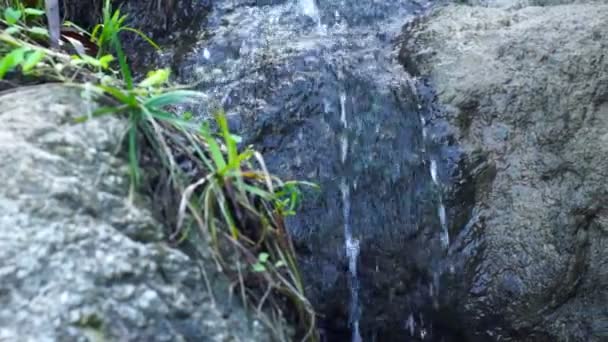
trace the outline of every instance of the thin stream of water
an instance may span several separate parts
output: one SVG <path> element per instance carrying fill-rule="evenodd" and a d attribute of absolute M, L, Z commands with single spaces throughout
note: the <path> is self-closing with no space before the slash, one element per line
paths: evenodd
<path fill-rule="evenodd" d="M 438 215 L 442 231 L 440 239 L 443 247 L 446 248 L 449 246 L 449 235 L 446 210 L 441 193 L 439 197 Z M 438 175 L 437 166 L 437 160 L 431 155 L 430 162 L 429 171 L 433 182 L 437 187 L 441 186 Z M 426 128 L 426 120 L 420 114 L 420 118 L 422 129 L 422 136 L 424 141 L 428 139 L 428 134 Z M 423 142 L 423 152 L 426 153 L 426 149 L 424 146 L 427 141 Z"/>
<path fill-rule="evenodd" d="M 340 181 L 340 192 L 342 197 L 344 241 L 344 246 L 348 263 L 348 274 L 350 293 L 350 305 L 349 322 L 352 342 L 362 342 L 360 330 L 361 305 L 359 297 L 360 283 L 357 272 L 358 260 L 360 249 L 360 241 L 353 236 L 351 224 L 351 182 L 348 172 L 344 172 Z M 339 141 L 340 159 L 342 166 L 346 170 L 349 150 L 349 141 L 348 132 L 349 124 L 347 114 L 347 94 L 343 89 L 339 95 L 341 132 L 338 137 Z M 311 18 L 317 25 L 319 35 L 327 36 L 327 30 L 322 23 L 320 11 L 315 0 L 297 0 L 301 13 Z M 449 239 L 446 210 L 441 193 L 439 197 L 438 215 L 441 225 L 441 243 L 445 249 L 449 244 Z M 433 183 L 436 187 L 441 187 L 438 171 L 438 162 L 435 157 L 431 155 L 429 169 Z M 428 139 L 425 119 L 421 114 L 422 132 L 424 142 L 422 146 L 424 151 Z M 407 322 L 408 329 L 412 335 L 416 329 L 414 317 L 410 316 Z M 420 331 L 423 340 L 427 331 L 421 326 Z M 340 14 L 336 11 L 335 17 L 339 18 Z"/>
<path fill-rule="evenodd" d="M 343 204 L 344 234 L 345 238 L 345 246 L 346 252 L 349 262 L 349 281 L 351 293 L 350 316 L 350 323 L 352 327 L 352 342 L 361 342 L 359 323 L 360 309 L 358 293 L 359 282 L 357 276 L 357 261 L 359 253 L 359 241 L 352 236 L 352 232 L 350 224 L 350 210 L 351 206 L 350 199 L 350 189 L 346 177 L 343 177 L 341 184 L 341 189 Z M 340 92 L 341 120 L 343 131 L 340 135 L 341 161 L 344 166 L 348 151 L 348 140 L 347 133 L 348 123 L 346 113 L 346 92 Z"/>
<path fill-rule="evenodd" d="M 358 290 L 359 282 L 357 275 L 357 261 L 359 253 L 359 240 L 353 237 L 350 222 L 351 201 L 350 196 L 350 186 L 345 175 L 341 181 L 340 187 L 343 205 L 344 239 L 346 253 L 349 263 L 349 283 L 351 294 L 350 313 L 349 322 L 352 328 L 352 342 L 361 342 L 359 322 L 360 313 L 359 296 Z M 342 165 L 346 165 L 349 145 L 347 132 L 348 124 L 346 110 L 346 94 L 343 90 L 340 94 L 340 120 L 342 127 L 342 131 L 339 136 L 340 146 L 340 158 Z M 303 14 L 312 18 L 317 24 L 320 34 L 325 34 L 325 30 L 321 22 L 321 17 L 317 6 L 314 0 L 299 0 L 299 4 Z"/>

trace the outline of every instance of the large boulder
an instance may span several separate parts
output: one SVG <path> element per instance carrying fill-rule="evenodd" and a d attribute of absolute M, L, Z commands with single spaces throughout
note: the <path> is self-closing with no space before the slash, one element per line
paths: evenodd
<path fill-rule="evenodd" d="M 465 209 L 469 224 L 451 227 L 452 234 L 457 236 L 450 249 L 451 272 L 444 273 L 441 305 L 452 308 L 465 335 L 471 340 L 530 341 L 608 341 L 608 129 L 608 31 L 608 4 L 589 3 L 542 7 L 502 6 L 508 9 L 450 5 L 406 28 L 400 58 L 407 69 L 424 77 L 436 88 L 436 103 L 442 111 L 434 120 L 447 120 L 451 125 L 451 133 L 464 154 L 459 173 L 452 174 L 456 186 L 451 189 L 449 207 Z"/>
<path fill-rule="evenodd" d="M 269 337 L 259 322 L 252 321 L 241 308 L 225 306 L 229 285 L 220 275 L 208 270 L 209 281 L 216 290 L 215 302 L 205 284 L 201 266 L 185 254 L 165 244 L 162 226 L 153 219 L 149 203 L 142 197 L 134 203 L 128 200 L 129 179 L 126 161 L 118 154 L 128 122 L 113 116 L 92 119 L 82 124 L 73 124 L 73 118 L 89 113 L 95 106 L 79 89 L 45 85 L 11 91 L 0 95 L 0 189 L 0 340 L 15 341 L 109 341 L 268 341 Z"/>

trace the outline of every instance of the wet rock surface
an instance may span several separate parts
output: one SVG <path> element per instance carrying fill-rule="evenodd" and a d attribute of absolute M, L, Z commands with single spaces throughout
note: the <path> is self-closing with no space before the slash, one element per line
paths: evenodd
<path fill-rule="evenodd" d="M 401 340 L 405 334 L 412 338 L 458 339 L 450 325 L 433 329 L 436 308 L 433 303 L 443 256 L 439 210 L 442 188 L 450 182 L 449 174 L 457 165 L 456 150 L 449 148 L 442 127 L 422 123 L 422 118 L 433 116 L 417 86 L 399 64 L 395 51 L 396 39 L 404 22 L 427 9 L 429 3 L 394 1 L 359 1 L 347 4 L 340 1 L 265 1 L 217 1 L 213 5 L 195 45 L 174 61 L 174 69 L 183 83 L 194 84 L 210 98 L 194 111 L 203 117 L 212 114 L 214 108 L 224 107 L 233 129 L 243 136 L 243 144 L 254 144 L 264 155 L 270 171 L 284 178 L 309 180 L 321 185 L 321 192 L 306 191 L 302 209 L 287 222 L 297 247 L 308 295 L 319 312 L 321 332 L 328 341 L 350 340 L 355 321 L 360 321 L 362 339 Z M 347 229 L 358 246 L 356 261 L 357 276 L 353 278 L 345 240 Z M 430 171 L 431 158 L 438 163 L 439 180 L 433 182 Z M 407 322 L 410 314 L 416 326 L 409 329 Z M 423 137 L 423 125 L 429 134 Z"/>
<path fill-rule="evenodd" d="M 454 208 L 466 193 L 474 200 L 468 224 L 452 227 L 456 236 L 448 256 L 455 273 L 444 273 L 441 283 L 445 285 L 439 305 L 453 307 L 470 341 L 604 341 L 608 339 L 608 211 L 607 207 L 608 147 L 606 140 L 608 129 L 608 63 L 605 57 L 608 46 L 608 6 L 597 2 L 541 7 L 527 7 L 504 0 L 500 8 L 485 8 L 452 4 L 436 11 L 427 18 L 405 28 L 401 59 L 409 70 L 427 78 L 436 91 L 436 101 L 443 114 L 437 119 L 450 121 L 450 130 L 464 153 L 450 196 Z"/>
<path fill-rule="evenodd" d="M 74 124 L 72 119 L 85 115 L 97 106 L 79 90 L 47 85 L 20 89 L 0 95 L 0 158 L 3 162 L 0 168 L 0 340 L 71 341 L 269 341 L 269 335 L 259 322 L 255 322 L 241 309 L 227 305 L 228 282 L 208 269 L 210 281 L 215 290 L 217 302 L 213 302 L 205 283 L 200 265 L 178 250 L 166 245 L 162 226 L 154 220 L 149 204 L 143 199 L 132 204 L 127 200 L 129 185 L 127 162 L 116 154 L 128 125 L 128 121 L 109 116 L 94 119 L 82 124 Z"/>

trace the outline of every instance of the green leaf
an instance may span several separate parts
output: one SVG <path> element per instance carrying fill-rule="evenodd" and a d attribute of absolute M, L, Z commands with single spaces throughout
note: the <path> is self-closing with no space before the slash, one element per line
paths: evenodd
<path fill-rule="evenodd" d="M 264 263 L 268 261 L 269 257 L 269 254 L 267 253 L 263 252 L 258 255 L 258 260 L 260 263 Z"/>
<path fill-rule="evenodd" d="M 101 37 L 98 37 L 98 36 L 103 28 L 103 25 L 101 24 L 96 24 L 91 34 L 91 39 L 92 41 L 97 43 L 98 47 L 102 47 L 101 46 L 103 43 L 103 41 L 101 41 Z"/>
<path fill-rule="evenodd" d="M 38 35 L 49 36 L 49 33 L 47 29 L 43 27 L 40 27 L 36 26 L 36 27 L 27 28 L 27 31 L 33 34 Z"/>
<path fill-rule="evenodd" d="M 75 65 L 79 65 L 84 64 L 96 67 L 100 67 L 102 66 L 100 61 L 90 56 L 85 54 L 81 54 L 80 56 L 76 56 L 76 55 L 72 56 L 72 64 Z"/>
<path fill-rule="evenodd" d="M 18 22 L 22 15 L 22 13 L 20 10 L 10 7 L 9 7 L 4 10 L 4 18 L 9 25 L 13 25 Z"/>
<path fill-rule="evenodd" d="M 243 138 L 241 136 L 233 134 L 231 134 L 231 138 L 238 144 L 242 142 L 243 140 Z"/>
<path fill-rule="evenodd" d="M 128 15 L 126 14 L 122 16 L 117 20 L 116 21 L 118 27 L 122 26 L 122 25 L 126 20 L 128 17 Z M 116 11 L 119 13 L 121 13 L 118 10 Z"/>
<path fill-rule="evenodd" d="M 259 273 L 263 272 L 267 271 L 266 270 L 265 266 L 259 263 L 256 263 L 252 265 L 252 268 L 254 272 L 259 272 Z"/>
<path fill-rule="evenodd" d="M 21 28 L 17 26 L 11 26 L 4 30 L 5 33 L 9 35 L 11 35 L 15 33 L 17 33 L 21 31 Z"/>
<path fill-rule="evenodd" d="M 193 113 L 189 111 L 187 111 L 182 114 L 182 118 L 187 121 L 189 121 L 193 119 Z"/>
<path fill-rule="evenodd" d="M 23 60 L 22 69 L 24 73 L 26 73 L 30 71 L 41 61 L 42 61 L 45 56 L 45 55 L 44 51 L 40 50 L 36 50 L 26 55 L 24 62 Z"/>
<path fill-rule="evenodd" d="M 41 16 L 45 14 L 45 11 L 39 9 L 33 8 L 26 8 L 25 7 L 24 12 L 26 15 L 37 16 Z"/>
<path fill-rule="evenodd" d="M 112 24 L 113 23 L 120 24 L 120 11 L 118 8 L 114 13 L 111 19 Z"/>
<path fill-rule="evenodd" d="M 104 55 L 98 59 L 99 62 L 101 67 L 104 69 L 108 69 L 109 67 L 109 63 L 110 63 L 115 60 L 114 56 L 110 55 Z"/>
<path fill-rule="evenodd" d="M 0 80 L 4 77 L 6 73 L 10 71 L 23 62 L 24 55 L 27 50 L 26 48 L 18 48 L 13 50 L 8 54 L 0 60 Z"/>
<path fill-rule="evenodd" d="M 154 70 L 149 72 L 146 79 L 139 83 L 139 86 L 144 88 L 156 86 L 160 85 L 168 81 L 170 74 L 170 69 L 167 68 L 163 69 Z"/>
<path fill-rule="evenodd" d="M 274 266 L 276 267 L 274 268 L 279 268 L 287 265 L 286 264 L 283 260 L 282 260 L 280 260 L 276 262 Z"/>

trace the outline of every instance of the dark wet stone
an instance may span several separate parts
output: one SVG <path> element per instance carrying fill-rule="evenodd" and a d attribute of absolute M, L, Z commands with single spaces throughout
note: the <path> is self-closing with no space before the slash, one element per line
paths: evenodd
<path fill-rule="evenodd" d="M 201 116 L 209 115 L 215 106 L 224 106 L 232 126 L 240 128 L 245 144 L 253 144 L 264 154 L 269 169 L 285 178 L 309 180 L 321 185 L 321 192 L 307 191 L 299 213 L 287 221 L 297 249 L 308 295 L 321 315 L 321 327 L 330 341 L 342 340 L 352 332 L 348 321 L 360 315 L 363 338 L 386 335 L 389 340 L 403 336 L 408 312 L 416 312 L 421 327 L 431 336 L 435 310 L 429 288 L 438 278 L 445 253 L 439 242 L 440 228 L 438 210 L 442 189 L 431 181 L 429 166 L 431 157 L 438 161 L 443 186 L 447 186 L 451 180 L 448 162 L 459 154 L 458 149 L 449 150 L 446 127 L 429 122 L 435 117 L 425 102 L 430 102 L 392 55 L 393 43 L 401 26 L 414 11 L 423 9 L 425 4 L 396 1 L 361 1 L 346 7 L 336 0 L 318 3 L 322 27 L 315 19 L 305 15 L 298 3 L 288 2 L 264 6 L 231 6 L 223 2 L 214 5 L 207 20 L 208 39 L 199 42 L 176 66 L 176 72 L 186 82 L 198 82 L 198 88 L 211 96 L 212 100 L 196 109 Z M 357 260 L 360 308 L 352 312 L 349 269 L 345 246 L 342 182 L 346 184 L 349 194 L 350 215 L 347 219 L 353 234 L 360 242 L 360 252 Z M 342 163 L 341 138 L 346 137 L 348 144 L 346 160 Z M 422 137 L 421 115 L 427 119 L 428 140 Z M 345 128 L 342 120 L 343 113 L 347 123 Z"/>

